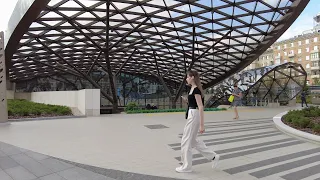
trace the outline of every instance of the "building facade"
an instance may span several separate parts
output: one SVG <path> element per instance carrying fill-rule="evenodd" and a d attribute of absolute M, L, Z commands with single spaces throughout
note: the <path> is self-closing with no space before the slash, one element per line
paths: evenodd
<path fill-rule="evenodd" d="M 310 33 L 301 35 L 285 40 L 274 43 L 271 47 L 256 60 L 250 65 L 245 70 L 252 69 L 272 65 L 276 65 L 288 62 L 293 62 L 301 64 L 304 67 L 308 74 L 306 83 L 310 85 L 314 84 L 317 78 L 320 78 L 320 60 L 319 56 L 320 40 L 320 32 L 314 32 Z"/>
<path fill-rule="evenodd" d="M 261 56 L 245 69 L 246 70 L 253 69 L 261 67 L 273 65 L 277 65 L 288 62 L 293 62 L 301 64 L 307 73 L 307 85 L 319 85 L 320 81 L 320 56 L 319 52 L 320 44 L 320 14 L 318 14 L 313 18 L 314 22 L 314 27 L 311 29 L 303 32 L 302 34 L 286 40 L 276 42 L 265 52 Z"/>

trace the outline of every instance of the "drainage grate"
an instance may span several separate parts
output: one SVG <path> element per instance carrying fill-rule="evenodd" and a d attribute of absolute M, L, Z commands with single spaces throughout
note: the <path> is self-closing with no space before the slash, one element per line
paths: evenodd
<path fill-rule="evenodd" d="M 144 126 L 150 129 L 161 129 L 168 128 L 168 127 L 161 124 L 158 124 L 154 125 L 146 125 Z"/>

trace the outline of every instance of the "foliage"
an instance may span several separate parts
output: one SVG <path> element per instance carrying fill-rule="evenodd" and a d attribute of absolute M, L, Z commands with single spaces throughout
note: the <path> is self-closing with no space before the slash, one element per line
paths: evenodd
<path fill-rule="evenodd" d="M 132 102 L 128 103 L 125 109 L 126 113 L 128 111 L 138 110 L 138 106 L 135 102 Z"/>
<path fill-rule="evenodd" d="M 313 131 L 317 133 L 320 133 L 320 124 L 318 124 L 313 127 Z"/>
<path fill-rule="evenodd" d="M 312 96 L 311 95 L 307 95 L 306 98 L 307 104 L 311 104 L 312 102 Z M 296 99 L 296 103 L 301 103 L 301 95 L 297 95 Z"/>
<path fill-rule="evenodd" d="M 144 113 L 157 113 L 174 112 L 184 112 L 187 110 L 185 109 L 163 109 L 149 110 L 145 110 L 137 109 L 135 110 L 131 110 L 125 111 L 129 114 Z M 228 109 L 225 108 L 205 108 L 204 111 L 224 111 Z"/>
<path fill-rule="evenodd" d="M 303 128 L 311 128 L 314 132 L 319 133 L 320 133 L 320 126 L 319 121 L 312 121 L 311 118 L 319 118 L 320 116 L 320 108 L 316 106 L 314 106 L 300 110 L 292 110 L 287 113 L 287 114 L 283 116 L 283 120 L 288 123 L 293 125 L 294 127 Z"/>
<path fill-rule="evenodd" d="M 70 108 L 65 106 L 52 105 L 48 105 L 40 103 L 36 103 L 25 100 L 20 100 L 14 99 L 16 100 L 8 100 L 8 115 L 11 116 L 32 116 L 37 115 L 35 116 L 46 115 L 71 115 L 72 113 Z"/>
<path fill-rule="evenodd" d="M 318 78 L 313 78 L 313 85 L 320 85 L 320 79 Z"/>

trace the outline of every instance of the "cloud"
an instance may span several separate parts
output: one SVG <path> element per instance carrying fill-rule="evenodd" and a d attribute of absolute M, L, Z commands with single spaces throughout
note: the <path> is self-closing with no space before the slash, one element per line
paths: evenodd
<path fill-rule="evenodd" d="M 265 2 L 274 7 L 276 7 L 279 1 L 280 0 L 262 0 Z"/>
<path fill-rule="evenodd" d="M 279 41 L 291 38 L 298 35 L 302 34 L 304 31 L 309 30 L 313 28 L 313 17 L 309 15 L 306 15 L 299 17 L 289 29 L 277 40 Z"/>
<path fill-rule="evenodd" d="M 0 7 L 0 31 L 5 31 L 7 29 L 7 25 L 10 17 L 16 4 L 18 0 L 9 0 L 11 1 L 6 1 L 6 4 L 1 6 Z"/>

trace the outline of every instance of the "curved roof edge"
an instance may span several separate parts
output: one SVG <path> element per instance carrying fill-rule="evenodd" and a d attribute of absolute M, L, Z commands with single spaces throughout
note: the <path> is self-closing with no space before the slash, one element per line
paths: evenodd
<path fill-rule="evenodd" d="M 265 41 L 263 41 L 257 49 L 257 52 L 253 54 L 245 61 L 243 61 L 236 66 L 240 67 L 242 68 L 236 69 L 237 68 L 232 69 L 226 74 L 221 76 L 213 83 L 211 83 L 205 84 L 203 88 L 205 89 L 220 83 L 220 82 L 234 74 L 241 71 L 242 70 L 249 65 L 256 59 L 272 45 L 293 23 L 298 17 L 306 7 L 310 0 L 297 0 L 293 2 L 293 3 L 290 10 L 288 12 L 282 19 L 281 22 L 283 24 L 280 24 L 269 34 L 265 37 Z"/>
<path fill-rule="evenodd" d="M 7 69 L 12 66 L 11 65 L 11 59 L 21 39 L 24 34 L 28 29 L 32 23 L 34 21 L 49 2 L 51 0 L 18 0 L 18 1 L 9 20 L 5 36 L 5 51 L 6 65 Z"/>

